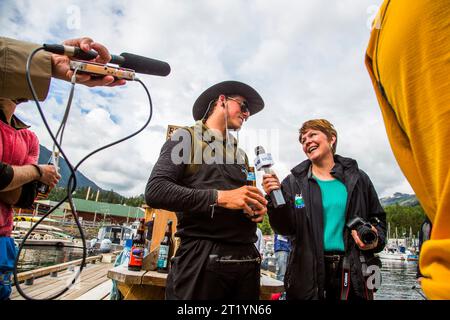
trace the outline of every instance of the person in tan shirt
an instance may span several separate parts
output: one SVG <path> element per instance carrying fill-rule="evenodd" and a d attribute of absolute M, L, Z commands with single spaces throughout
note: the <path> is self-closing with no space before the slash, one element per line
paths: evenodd
<path fill-rule="evenodd" d="M 32 99 L 32 94 L 28 87 L 26 79 L 26 62 L 28 57 L 33 50 L 39 47 L 39 45 L 32 43 L 4 37 L 0 37 L 0 97 L 21 101 L 25 100 Z M 31 67 L 31 77 L 39 100 L 44 101 L 48 93 L 51 77 L 69 81 L 74 73 L 69 66 L 70 58 L 66 56 L 41 51 L 34 57 Z M 85 51 L 94 50 L 99 54 L 94 61 L 98 63 L 106 63 L 110 61 L 111 57 L 107 48 L 101 44 L 95 42 L 90 38 L 85 37 L 63 41 L 63 45 L 76 46 Z M 126 84 L 125 80 L 116 80 L 111 76 L 107 76 L 95 79 L 86 74 L 77 74 L 77 82 L 90 87 L 99 86 L 107 86 L 111 87 Z"/>

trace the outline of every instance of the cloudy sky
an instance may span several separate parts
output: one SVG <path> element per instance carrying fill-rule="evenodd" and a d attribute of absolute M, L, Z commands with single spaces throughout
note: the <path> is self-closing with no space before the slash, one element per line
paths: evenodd
<path fill-rule="evenodd" d="M 397 192 L 413 193 L 393 157 L 386 135 L 381 115 L 364 63 L 364 55 L 370 33 L 370 25 L 382 0 L 343 0 L 287 1 L 261 0 L 129 1 L 18 1 L 0 0 L 0 25 L 1 35 L 39 43 L 59 43 L 68 38 L 89 36 L 108 47 L 113 54 L 128 52 L 167 61 L 173 70 L 168 77 L 139 76 L 149 88 L 154 104 L 153 118 L 148 128 L 138 136 L 94 156 L 79 169 L 102 188 L 114 190 L 129 197 L 143 193 L 146 182 L 164 141 L 167 125 L 192 125 L 192 104 L 201 92 L 212 84 L 225 80 L 238 80 L 250 84 L 260 92 L 266 103 L 265 109 L 245 123 L 239 134 L 241 145 L 253 160 L 255 145 L 263 145 L 276 159 L 275 170 L 283 179 L 292 167 L 306 158 L 297 140 L 298 129 L 304 121 L 314 118 L 326 118 L 334 124 L 339 134 L 338 153 L 356 159 L 360 167 L 368 173 L 381 197 Z M 73 105 L 65 133 L 63 148 L 74 165 L 86 154 L 102 145 L 131 133 L 143 125 L 149 113 L 146 95 L 141 86 L 135 82 L 120 88 L 91 89 L 77 85 Z M 43 106 L 52 127 L 56 129 L 62 117 L 70 85 L 53 79 L 50 94 Z M 18 107 L 18 115 L 36 131 L 43 145 L 50 149 L 52 144 L 33 102 Z"/>

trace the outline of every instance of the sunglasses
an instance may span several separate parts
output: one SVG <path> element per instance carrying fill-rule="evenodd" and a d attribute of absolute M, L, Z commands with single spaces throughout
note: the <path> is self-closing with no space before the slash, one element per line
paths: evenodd
<path fill-rule="evenodd" d="M 235 98 L 229 97 L 227 97 L 227 100 L 231 100 L 237 102 L 240 106 L 241 112 L 244 113 L 248 113 L 250 114 L 249 106 L 247 100 L 241 101 Z"/>

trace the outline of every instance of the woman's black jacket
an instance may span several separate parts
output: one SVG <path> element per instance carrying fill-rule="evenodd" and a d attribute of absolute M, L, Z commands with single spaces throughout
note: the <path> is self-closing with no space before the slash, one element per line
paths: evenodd
<path fill-rule="evenodd" d="M 293 245 L 284 280 L 287 295 L 287 299 L 324 299 L 325 272 L 323 242 L 324 233 L 323 224 L 323 211 L 320 187 L 312 177 L 310 160 L 306 160 L 291 170 L 291 174 L 283 180 L 281 186 L 287 204 L 283 207 L 275 209 L 269 200 L 268 213 L 271 226 L 276 233 L 291 237 Z M 345 184 L 348 194 L 346 209 L 346 223 L 353 217 L 358 216 L 367 221 L 378 218 L 379 222 L 376 226 L 379 238 L 377 247 L 373 250 L 363 251 L 358 248 L 354 241 L 348 228 L 344 230 L 345 253 L 350 263 L 350 282 L 356 295 L 362 297 L 366 297 L 366 287 L 362 269 L 361 254 L 369 264 L 376 264 L 381 267 L 380 260 L 373 255 L 384 248 L 386 233 L 386 215 L 380 203 L 376 192 L 367 174 L 359 169 L 356 160 L 334 155 L 335 165 L 331 172 L 334 177 Z M 303 197 L 305 205 L 303 208 L 295 208 L 294 199 L 296 195 Z"/>

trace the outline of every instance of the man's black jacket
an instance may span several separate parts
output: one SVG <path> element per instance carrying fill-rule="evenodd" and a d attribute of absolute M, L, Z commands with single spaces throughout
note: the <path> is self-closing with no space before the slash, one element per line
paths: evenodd
<path fill-rule="evenodd" d="M 153 169 L 145 190 L 146 203 L 150 206 L 176 212 L 178 222 L 176 235 L 182 239 L 206 239 L 221 242 L 247 244 L 256 242 L 256 224 L 246 217 L 242 210 L 233 210 L 220 207 L 211 207 L 216 201 L 218 190 L 230 190 L 245 186 L 247 177 L 247 167 L 245 159 L 245 153 L 235 152 L 234 157 L 244 157 L 242 161 L 232 164 L 224 163 L 198 164 L 192 173 L 185 163 L 175 164 L 172 158 L 174 150 L 176 151 L 179 141 L 168 140 L 163 146 L 159 157 Z M 207 148 L 213 139 L 204 134 L 201 138 L 202 149 Z M 200 126 L 204 132 L 208 128 L 200 122 L 195 123 L 198 130 Z M 182 136 L 184 129 L 179 129 L 178 135 Z M 223 154 L 225 154 L 225 141 L 223 141 Z M 237 141 L 234 141 L 235 150 L 237 150 Z M 188 132 L 187 137 L 191 137 Z M 191 146 L 190 142 L 186 145 Z"/>

